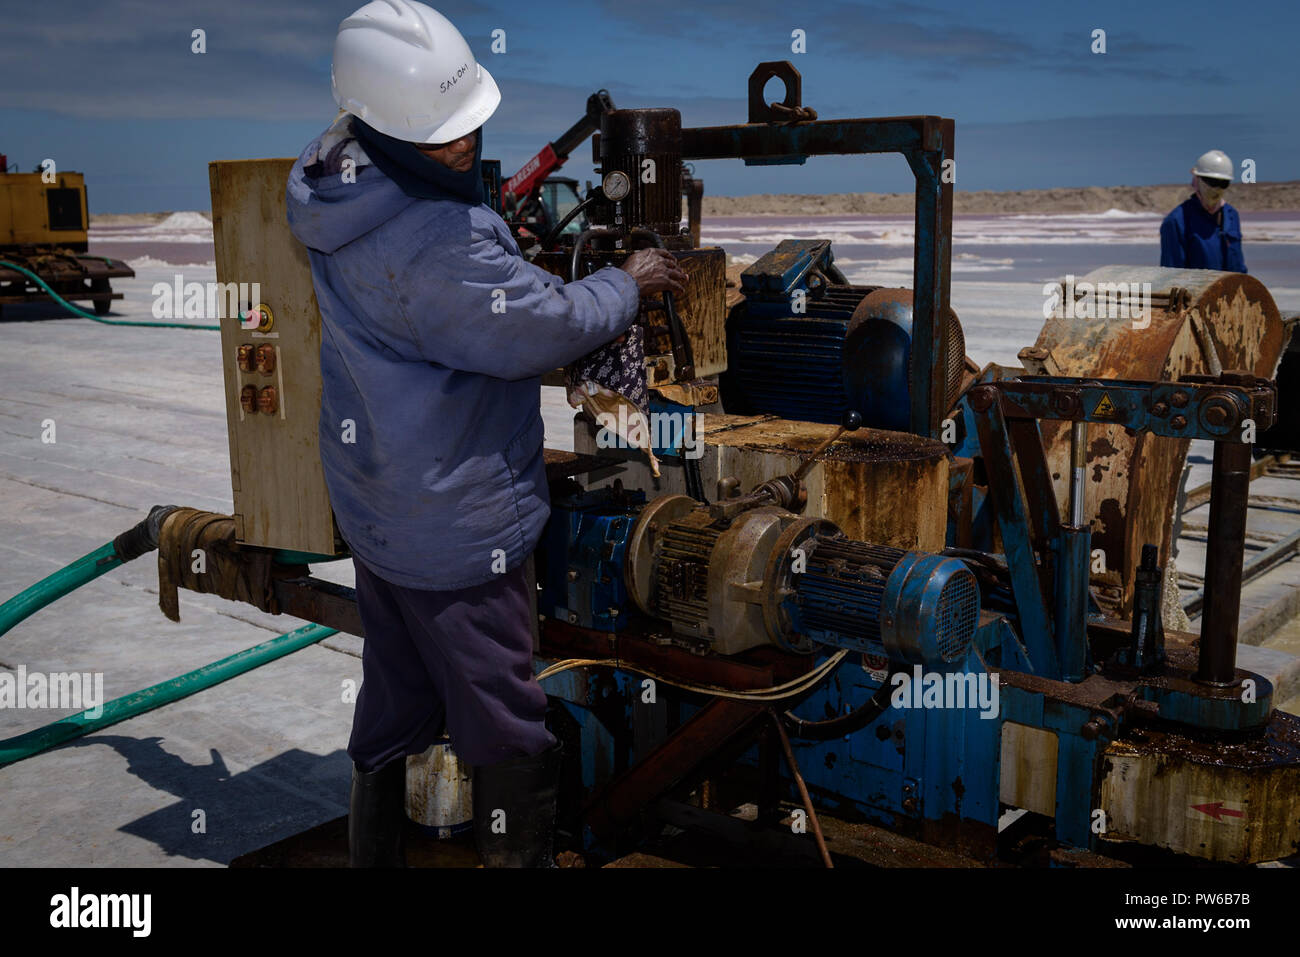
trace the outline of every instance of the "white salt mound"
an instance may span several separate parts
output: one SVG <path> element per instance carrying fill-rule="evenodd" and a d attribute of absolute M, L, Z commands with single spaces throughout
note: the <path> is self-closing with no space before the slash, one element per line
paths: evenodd
<path fill-rule="evenodd" d="M 212 225 L 209 219 L 201 213 L 192 211 L 180 211 L 171 213 L 165 219 L 149 228 L 150 232 L 169 232 L 191 230 L 211 230 Z"/>
<path fill-rule="evenodd" d="M 201 264 L 190 264 L 182 266 L 147 255 L 126 260 L 128 266 L 138 271 L 144 269 L 159 267 L 165 267 L 171 269 L 184 269 L 189 270 L 206 267 L 215 269 L 215 261 L 211 261 Z"/>

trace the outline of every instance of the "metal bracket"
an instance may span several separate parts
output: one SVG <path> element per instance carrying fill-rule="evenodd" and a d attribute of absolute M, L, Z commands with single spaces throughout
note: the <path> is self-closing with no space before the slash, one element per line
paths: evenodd
<path fill-rule="evenodd" d="M 789 61 L 769 61 L 758 64 L 748 80 L 748 122 L 752 124 L 786 122 L 799 118 L 795 115 L 802 109 L 801 96 L 801 74 Z M 781 79 L 785 86 L 785 96 L 779 105 L 781 110 L 766 102 L 764 91 L 767 81 L 774 77 Z"/>

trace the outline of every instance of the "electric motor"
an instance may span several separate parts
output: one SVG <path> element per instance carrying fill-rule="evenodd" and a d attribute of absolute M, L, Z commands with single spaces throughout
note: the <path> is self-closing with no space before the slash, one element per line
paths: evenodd
<path fill-rule="evenodd" d="M 797 626 L 803 634 L 820 643 L 875 653 L 882 651 L 895 661 L 938 667 L 954 665 L 967 655 L 979 620 L 979 592 L 975 576 L 960 559 L 856 542 L 844 537 L 817 537 L 810 545 L 806 571 L 797 577 Z"/>
<path fill-rule="evenodd" d="M 962 560 L 850 540 L 829 520 L 801 517 L 775 505 L 750 508 L 732 516 L 678 494 L 655 499 L 642 511 L 628 539 L 626 567 L 628 594 L 644 613 L 670 622 L 675 633 L 707 643 L 711 650 L 730 655 L 758 645 L 773 644 L 789 651 L 809 653 L 821 645 L 887 655 L 896 662 L 946 668 L 960 662 L 969 652 L 978 622 L 980 606 L 977 579 Z"/>

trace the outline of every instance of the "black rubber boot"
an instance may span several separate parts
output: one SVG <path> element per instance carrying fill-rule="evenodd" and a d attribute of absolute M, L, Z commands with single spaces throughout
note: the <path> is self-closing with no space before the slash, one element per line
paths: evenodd
<path fill-rule="evenodd" d="M 353 770 L 348 828 L 349 834 L 349 865 L 357 868 L 406 866 L 402 835 L 405 819 L 406 757 L 398 757 L 374 772 L 363 772 L 354 764 Z"/>
<path fill-rule="evenodd" d="M 475 838 L 482 864 L 486 867 L 555 868 L 553 849 L 555 827 L 557 786 L 562 748 L 558 743 L 550 749 L 534 756 L 511 759 L 494 765 L 475 767 L 473 774 L 473 813 Z"/>

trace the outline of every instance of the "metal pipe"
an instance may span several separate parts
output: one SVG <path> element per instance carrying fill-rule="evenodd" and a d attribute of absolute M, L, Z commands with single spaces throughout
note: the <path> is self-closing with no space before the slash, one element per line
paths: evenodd
<path fill-rule="evenodd" d="M 689 338 L 681 321 L 676 312 L 672 294 L 665 290 L 662 295 L 662 306 L 667 316 L 669 333 L 674 363 L 674 378 L 678 381 L 687 381 L 695 378 L 692 347 Z M 635 227 L 629 231 L 629 237 L 642 237 L 648 239 L 655 248 L 666 248 L 661 236 L 653 230 L 641 227 Z"/>
<path fill-rule="evenodd" d="M 1080 420 L 1071 423 L 1070 442 L 1069 521 L 1058 526 L 1054 604 L 1057 650 L 1063 680 L 1081 682 L 1085 676 L 1087 649 L 1086 626 L 1090 564 L 1090 526 L 1084 519 L 1084 480 L 1086 465 L 1086 446 L 1087 422 Z"/>
<path fill-rule="evenodd" d="M 772 720 L 786 760 L 806 811 L 821 856 L 826 868 L 830 869 L 834 866 L 828 851 L 818 818 L 805 782 L 797 764 L 789 739 L 782 724 L 780 716 L 774 710 L 768 709 L 768 713 Z"/>
<path fill-rule="evenodd" d="M 1087 422 L 1081 420 L 1072 422 L 1071 435 L 1070 513 L 1070 524 L 1074 526 L 1084 526 L 1084 478 L 1086 466 L 1086 446 Z"/>
<path fill-rule="evenodd" d="M 1205 582 L 1205 611 L 1202 619 L 1197 680 L 1206 684 L 1225 686 L 1234 683 L 1251 461 L 1251 444 L 1216 442 L 1214 453 Z"/>

